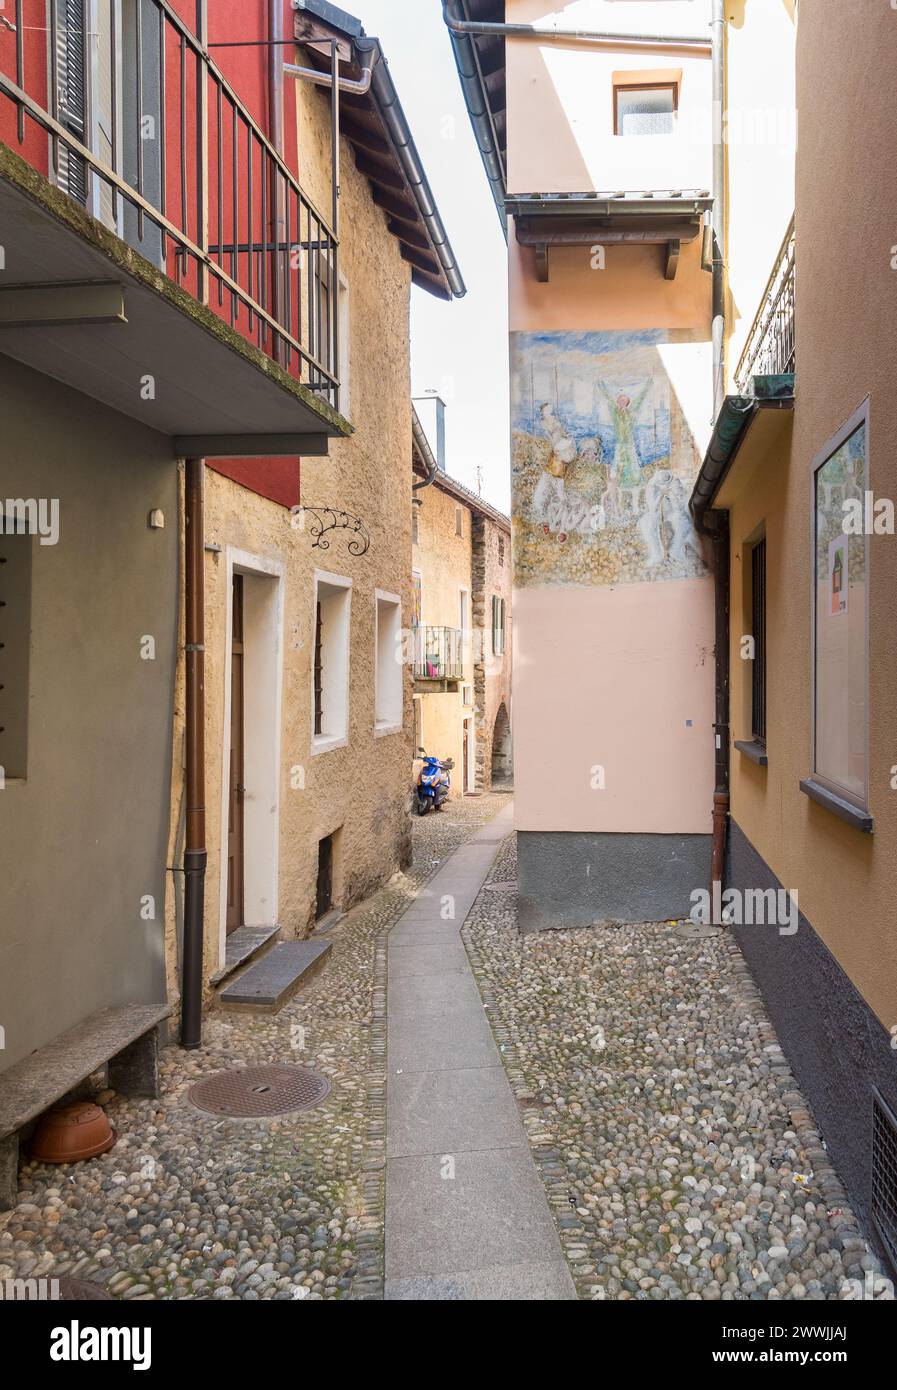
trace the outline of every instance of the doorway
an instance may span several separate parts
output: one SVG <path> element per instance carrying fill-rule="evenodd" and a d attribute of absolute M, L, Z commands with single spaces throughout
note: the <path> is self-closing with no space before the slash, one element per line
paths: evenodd
<path fill-rule="evenodd" d="M 226 554 L 227 611 L 224 625 L 225 643 L 221 661 L 224 701 L 220 788 L 219 964 L 224 964 L 228 936 L 244 925 L 251 928 L 278 925 L 278 883 L 282 701 L 284 576 L 281 562 L 228 547 Z"/>
<path fill-rule="evenodd" d="M 245 846 L 244 783 L 245 761 L 244 686 L 244 582 L 242 574 L 234 574 L 232 581 L 231 671 L 229 787 L 228 793 L 227 886 L 226 931 L 228 936 L 244 924 L 245 886 Z"/>
<path fill-rule="evenodd" d="M 316 896 L 316 921 L 319 921 L 329 913 L 333 906 L 333 835 L 326 837 L 319 842 Z"/>
<path fill-rule="evenodd" d="M 472 736 L 472 721 L 469 717 L 463 720 L 462 755 L 462 792 L 468 792 L 472 786 L 472 767 L 473 759 Z"/>

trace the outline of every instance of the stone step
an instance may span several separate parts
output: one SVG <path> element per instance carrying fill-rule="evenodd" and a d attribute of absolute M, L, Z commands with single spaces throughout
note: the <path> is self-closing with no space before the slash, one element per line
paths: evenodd
<path fill-rule="evenodd" d="M 224 1007 L 269 1012 L 276 1012 L 321 968 L 332 948 L 332 943 L 327 940 L 285 942 L 277 944 L 230 983 L 219 990 L 218 999 L 219 1005 Z"/>
<path fill-rule="evenodd" d="M 244 925 L 227 936 L 225 960 L 224 966 L 211 978 L 211 984 L 217 985 L 255 958 L 259 958 L 274 945 L 280 929 L 278 925 L 261 927 Z"/>

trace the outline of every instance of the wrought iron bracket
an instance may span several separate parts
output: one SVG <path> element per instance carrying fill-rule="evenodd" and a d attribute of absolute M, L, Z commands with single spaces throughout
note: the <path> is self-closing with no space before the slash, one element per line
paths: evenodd
<path fill-rule="evenodd" d="M 294 529 L 308 532 L 313 542 L 312 548 L 330 549 L 330 542 L 326 537 L 330 532 L 342 530 L 349 532 L 348 550 L 351 555 L 358 557 L 366 554 L 370 546 L 370 536 L 366 527 L 361 519 L 345 510 L 321 504 L 308 504 L 291 508 L 291 524 Z"/>

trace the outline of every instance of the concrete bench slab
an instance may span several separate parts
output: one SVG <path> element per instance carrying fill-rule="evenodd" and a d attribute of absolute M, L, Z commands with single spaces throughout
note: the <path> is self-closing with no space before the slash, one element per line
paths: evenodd
<path fill-rule="evenodd" d="M 108 1064 L 109 1087 L 127 1096 L 158 1097 L 158 1025 L 170 1015 L 169 1004 L 109 1007 L 94 1014 L 0 1074 L 0 1210 L 9 1210 L 17 1199 L 18 1131 L 70 1092 L 95 1071 Z"/>

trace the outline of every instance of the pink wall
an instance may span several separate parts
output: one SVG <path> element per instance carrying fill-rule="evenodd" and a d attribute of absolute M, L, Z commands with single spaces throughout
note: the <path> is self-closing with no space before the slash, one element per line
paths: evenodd
<path fill-rule="evenodd" d="M 584 588 L 520 588 L 515 590 L 515 821 L 519 830 L 709 833 L 713 770 L 713 588 L 707 578 L 675 582 Z M 595 767 L 604 768 L 604 788 L 592 788 Z"/>

